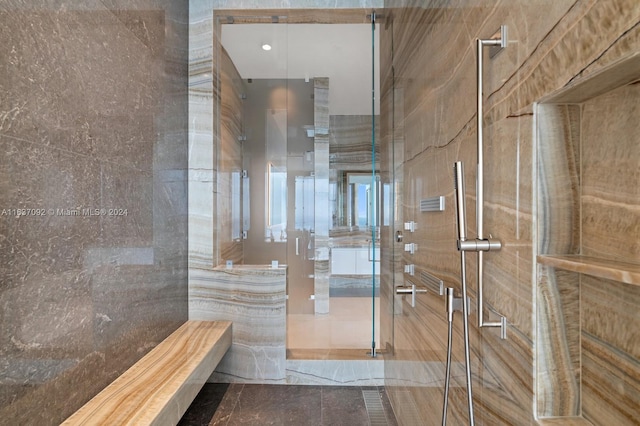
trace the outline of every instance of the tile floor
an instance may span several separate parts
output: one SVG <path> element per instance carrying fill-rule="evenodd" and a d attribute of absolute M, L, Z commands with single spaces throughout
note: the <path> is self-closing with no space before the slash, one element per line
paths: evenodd
<path fill-rule="evenodd" d="M 274 385 L 246 384 L 206 384 L 203 388 L 181 420 L 178 426 L 198 426 L 202 425 L 223 426 L 247 425 L 320 426 L 398 426 L 383 387 L 365 387 Z"/>

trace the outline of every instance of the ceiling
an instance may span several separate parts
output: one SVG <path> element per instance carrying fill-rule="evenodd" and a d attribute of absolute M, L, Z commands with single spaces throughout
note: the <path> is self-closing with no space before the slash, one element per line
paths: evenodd
<path fill-rule="evenodd" d="M 312 79 L 316 77 L 330 77 L 329 106 L 331 115 L 370 115 L 372 107 L 371 93 L 372 87 L 372 33 L 370 24 L 227 24 L 222 26 L 222 43 L 238 70 L 242 78 L 265 79 Z M 379 115 L 379 32 L 377 24 L 374 35 L 375 109 L 375 113 Z M 264 43 L 269 43 L 273 48 L 269 51 L 264 51 L 261 47 Z"/>

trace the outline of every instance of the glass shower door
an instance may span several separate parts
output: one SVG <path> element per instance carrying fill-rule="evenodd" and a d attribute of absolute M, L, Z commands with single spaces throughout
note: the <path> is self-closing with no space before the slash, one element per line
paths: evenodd
<path fill-rule="evenodd" d="M 240 24 L 241 18 L 227 19 L 230 23 L 223 33 L 223 43 L 244 81 L 246 96 L 243 101 L 246 138 L 242 145 L 243 167 L 251 180 L 250 194 L 244 205 L 248 214 L 243 223 L 250 228 L 243 243 L 244 262 L 268 265 L 273 259 L 287 265 L 287 332 L 288 346 L 295 349 L 358 350 L 362 357 L 377 344 L 379 327 L 373 323 L 379 321 L 380 220 L 384 209 L 376 155 L 377 103 L 377 24 L 349 24 L 298 24 L 287 22 L 287 16 L 245 18 L 256 23 Z M 256 59 L 274 62 L 274 66 L 245 64 Z M 260 51 L 261 44 L 270 44 L 271 50 Z M 350 183 L 354 183 L 354 192 L 350 192 Z"/>

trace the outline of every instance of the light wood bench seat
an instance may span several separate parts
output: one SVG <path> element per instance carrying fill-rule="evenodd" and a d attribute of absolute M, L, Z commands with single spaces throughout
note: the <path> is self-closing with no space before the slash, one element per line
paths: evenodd
<path fill-rule="evenodd" d="M 62 425 L 176 425 L 230 346 L 232 338 L 232 327 L 230 321 L 187 321 L 157 346 L 65 421 Z"/>

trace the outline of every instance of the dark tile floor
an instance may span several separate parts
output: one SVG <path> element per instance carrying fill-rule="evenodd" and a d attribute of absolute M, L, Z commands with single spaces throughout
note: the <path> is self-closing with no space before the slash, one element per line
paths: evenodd
<path fill-rule="evenodd" d="M 250 425 L 317 426 L 380 426 L 384 425 L 393 426 L 397 425 L 385 391 L 383 387 L 360 387 L 281 385 L 235 384 L 206 384 L 203 388 L 178 424 L 182 426 L 211 425 L 219 426 Z M 366 393 L 369 407 L 364 402 Z"/>

